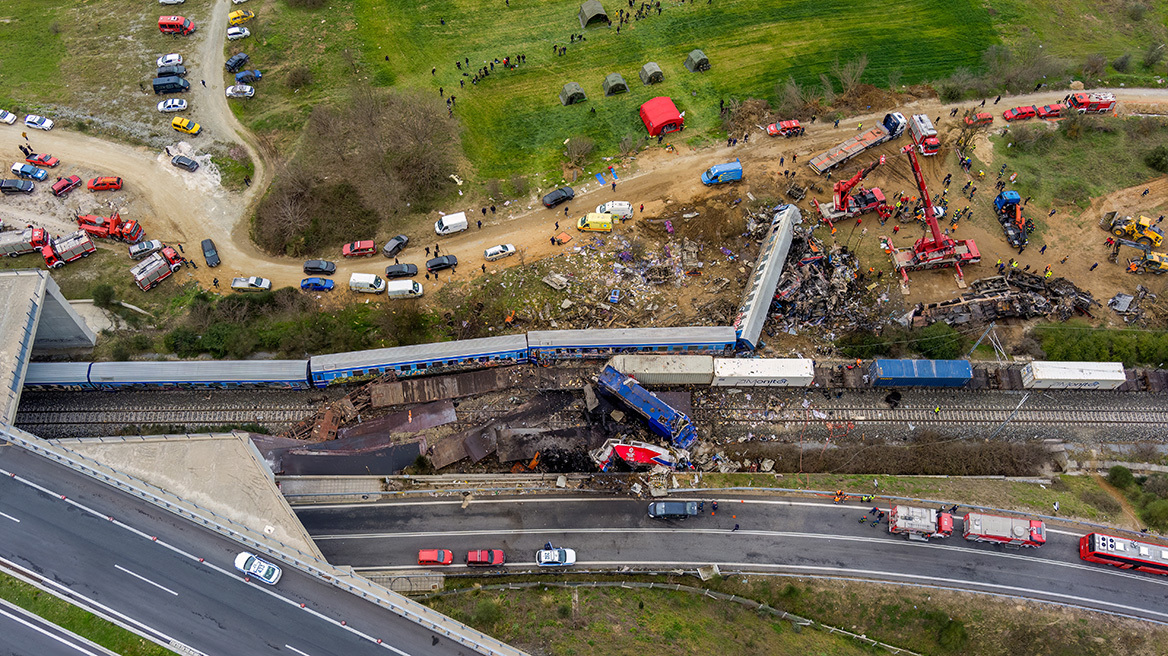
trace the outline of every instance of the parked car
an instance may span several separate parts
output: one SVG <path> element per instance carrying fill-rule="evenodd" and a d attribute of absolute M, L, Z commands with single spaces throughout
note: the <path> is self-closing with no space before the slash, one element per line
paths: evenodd
<path fill-rule="evenodd" d="M 184 111 L 187 109 L 188 105 L 186 99 L 169 99 L 163 101 L 158 104 L 158 111 L 165 113 Z"/>
<path fill-rule="evenodd" d="M 418 565 L 450 565 L 453 561 L 453 552 L 445 549 L 421 549 L 418 555 Z"/>
<path fill-rule="evenodd" d="M 281 572 L 280 568 L 254 555 L 247 552 L 241 552 L 235 559 L 234 564 L 237 570 L 238 570 L 246 575 L 254 577 L 270 585 L 275 585 L 279 580 L 281 576 Z"/>
<path fill-rule="evenodd" d="M 60 178 L 52 185 L 51 190 L 55 196 L 62 197 L 82 185 L 82 179 L 76 175 L 72 175 L 64 178 Z"/>
<path fill-rule="evenodd" d="M 1038 112 L 1034 106 L 1021 106 L 1019 107 L 1012 108 L 1003 112 L 1003 116 L 1006 121 L 1024 120 L 1034 118 Z"/>
<path fill-rule="evenodd" d="M 4 110 L 0 110 L 0 123 L 10 124 L 14 124 L 17 118 L 15 114 Z"/>
<path fill-rule="evenodd" d="M 574 198 L 574 190 L 570 187 L 561 187 L 544 196 L 542 201 L 546 208 L 552 208 L 559 204 L 570 200 Z"/>
<path fill-rule="evenodd" d="M 252 19 L 255 17 L 254 12 L 247 10 L 237 10 L 229 13 L 229 25 L 239 25 Z"/>
<path fill-rule="evenodd" d="M 0 192 L 6 195 L 18 193 L 32 193 L 34 189 L 34 185 L 31 181 L 16 179 L 5 179 L 0 181 Z"/>
<path fill-rule="evenodd" d="M 185 2 L 185 0 L 159 0 L 160 5 L 176 5 L 181 4 Z"/>
<path fill-rule="evenodd" d="M 59 163 L 59 159 L 47 154 L 33 154 L 26 157 L 25 161 L 30 164 L 43 167 L 50 168 L 56 167 Z"/>
<path fill-rule="evenodd" d="M 142 259 L 150 255 L 163 249 L 165 245 L 159 240 L 144 240 L 130 246 L 128 248 L 130 259 L 138 260 Z"/>
<path fill-rule="evenodd" d="M 262 72 L 256 69 L 249 70 L 245 70 L 235 74 L 235 79 L 237 84 L 250 84 L 258 80 L 262 79 Z"/>
<path fill-rule="evenodd" d="M 371 240 L 356 241 L 346 244 L 342 248 L 342 255 L 345 257 L 357 257 L 374 255 L 376 252 L 375 242 Z"/>
<path fill-rule="evenodd" d="M 1037 108 L 1037 117 L 1044 119 L 1057 118 L 1061 116 L 1061 112 L 1065 108 L 1060 104 L 1057 103 L 1052 105 L 1047 105 Z"/>
<path fill-rule="evenodd" d="M 181 54 L 175 53 L 171 53 L 159 57 L 156 62 L 158 68 L 169 66 L 183 65 L 183 58 Z"/>
<path fill-rule="evenodd" d="M 411 278 L 417 275 L 418 271 L 417 265 L 406 263 L 400 264 L 393 264 L 386 267 L 385 272 L 385 278 L 389 279 L 406 278 Z"/>
<path fill-rule="evenodd" d="M 648 504 L 648 517 L 658 519 L 675 519 L 684 520 L 691 516 L 697 516 L 699 512 L 698 507 L 698 502 L 692 501 L 659 501 Z"/>
<path fill-rule="evenodd" d="M 54 122 L 48 118 L 36 115 L 26 115 L 25 122 L 26 127 L 48 131 L 54 126 Z"/>
<path fill-rule="evenodd" d="M 248 1 L 249 0 L 232 0 L 233 4 L 241 4 Z"/>
<path fill-rule="evenodd" d="M 215 246 L 211 239 L 204 239 L 201 243 L 203 253 L 207 266 L 212 268 L 217 267 L 220 263 L 220 259 Z"/>
<path fill-rule="evenodd" d="M 619 217 L 623 220 L 633 219 L 634 213 L 634 209 L 632 203 L 625 201 L 611 201 L 600 205 L 596 209 L 596 213 L 611 214 Z"/>
<path fill-rule="evenodd" d="M 226 90 L 226 97 L 231 98 L 249 98 L 255 95 L 254 87 L 240 84 L 228 87 Z"/>
<path fill-rule="evenodd" d="M 89 180 L 87 186 L 90 191 L 108 191 L 119 190 L 123 187 L 123 182 L 122 178 L 114 176 L 100 176 Z"/>
<path fill-rule="evenodd" d="M 182 155 L 174 156 L 171 161 L 172 165 L 186 170 L 193 173 L 197 171 L 199 167 L 198 162 L 188 157 Z"/>
<path fill-rule="evenodd" d="M 201 132 L 201 125 L 185 117 L 177 117 L 177 116 L 172 119 L 171 126 L 174 130 L 196 136 Z"/>
<path fill-rule="evenodd" d="M 536 564 L 540 566 L 554 567 L 570 566 L 576 564 L 576 554 L 573 549 L 563 548 L 553 548 L 549 542 L 545 548 L 537 551 L 535 555 Z"/>
<path fill-rule="evenodd" d="M 308 260 L 303 265 L 303 272 L 306 274 L 333 275 L 336 270 L 336 265 L 334 262 L 322 260 Z"/>
<path fill-rule="evenodd" d="M 305 278 L 301 282 L 301 291 L 325 292 L 334 290 L 334 280 L 318 277 Z"/>
<path fill-rule="evenodd" d="M 409 238 L 404 235 L 399 235 L 390 239 L 383 247 L 382 252 L 385 257 L 395 257 L 409 244 Z"/>
<path fill-rule="evenodd" d="M 234 73 L 240 70 L 248 64 L 249 60 L 249 56 L 245 53 L 236 53 L 226 60 L 225 67 L 229 72 Z"/>
<path fill-rule="evenodd" d="M 505 562 L 505 555 L 503 550 L 495 549 L 484 549 L 467 552 L 466 565 L 469 567 L 483 567 L 502 566 Z"/>
<path fill-rule="evenodd" d="M 990 113 L 980 112 L 970 116 L 965 116 L 963 119 L 965 125 L 973 127 L 974 126 L 983 126 L 993 124 L 993 117 Z"/>
<path fill-rule="evenodd" d="M 250 36 L 250 31 L 248 28 L 235 26 L 236 27 L 228 27 L 226 35 L 228 40 L 238 40 L 246 38 Z"/>
<path fill-rule="evenodd" d="M 495 261 L 515 254 L 516 250 L 515 246 L 511 244 L 502 244 L 488 248 L 484 252 L 484 258 L 488 261 Z"/>
<path fill-rule="evenodd" d="M 431 273 L 451 268 L 456 267 L 458 262 L 456 256 L 452 255 L 443 255 L 427 261 L 426 266 L 427 271 Z"/>
<path fill-rule="evenodd" d="M 160 78 L 165 77 L 185 77 L 187 74 L 187 69 L 181 65 L 173 65 L 160 67 L 156 70 L 156 77 Z"/>
<path fill-rule="evenodd" d="M 26 163 L 14 163 L 11 168 L 11 172 L 18 177 L 38 181 L 43 181 L 47 176 L 47 171 L 36 167 Z"/>

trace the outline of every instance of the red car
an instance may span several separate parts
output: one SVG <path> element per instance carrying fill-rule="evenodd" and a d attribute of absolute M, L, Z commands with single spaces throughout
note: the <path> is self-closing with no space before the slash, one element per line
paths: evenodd
<path fill-rule="evenodd" d="M 443 549 L 421 549 L 418 555 L 418 565 L 450 565 L 453 561 L 453 555 L 452 551 Z"/>
<path fill-rule="evenodd" d="M 101 176 L 89 180 L 87 188 L 91 191 L 120 190 L 124 184 L 121 178 L 113 176 Z"/>
<path fill-rule="evenodd" d="M 789 120 L 770 124 L 766 129 L 769 136 L 780 136 L 788 137 L 801 136 L 805 130 L 798 120 Z"/>
<path fill-rule="evenodd" d="M 370 240 L 352 242 L 344 245 L 342 249 L 342 255 L 345 257 L 371 256 L 375 254 L 377 249 L 374 241 Z"/>
<path fill-rule="evenodd" d="M 26 158 L 26 162 L 35 166 L 47 167 L 48 168 L 56 167 L 59 163 L 59 159 L 47 154 L 33 154 Z"/>
<path fill-rule="evenodd" d="M 976 114 L 973 116 L 966 116 L 964 119 L 965 124 L 969 126 L 983 126 L 992 124 L 993 118 L 991 114 L 982 112 Z"/>
<path fill-rule="evenodd" d="M 81 185 L 82 181 L 77 174 L 63 178 L 59 178 L 52 186 L 51 190 L 54 195 L 60 197 L 64 196 Z"/>
<path fill-rule="evenodd" d="M 1024 120 L 1034 118 L 1037 114 L 1037 109 L 1033 106 L 1019 106 L 1003 112 L 1003 116 L 1006 121 Z"/>
<path fill-rule="evenodd" d="M 1065 108 L 1060 104 L 1056 104 L 1052 105 L 1045 105 L 1037 109 L 1037 117 L 1042 119 L 1059 118 L 1061 115 L 1061 111 Z"/>
<path fill-rule="evenodd" d="M 467 552 L 466 563 L 468 567 L 485 567 L 500 566 L 505 563 L 505 555 L 502 550 L 494 549 L 486 549 Z"/>

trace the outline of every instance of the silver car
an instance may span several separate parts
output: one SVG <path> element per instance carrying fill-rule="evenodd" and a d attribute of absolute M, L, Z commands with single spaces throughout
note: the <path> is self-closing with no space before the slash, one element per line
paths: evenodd
<path fill-rule="evenodd" d="M 255 95 L 254 87 L 247 85 L 234 85 L 226 88 L 226 96 L 229 98 L 249 98 Z"/>
<path fill-rule="evenodd" d="M 166 113 L 184 111 L 187 109 L 188 105 L 186 99 L 176 99 L 178 98 L 161 101 L 158 105 L 158 111 Z"/>
<path fill-rule="evenodd" d="M 136 244 L 129 246 L 129 255 L 132 259 L 137 260 L 142 259 L 162 249 L 165 245 L 159 240 L 142 241 Z"/>
<path fill-rule="evenodd" d="M 227 28 L 227 40 L 237 40 L 246 38 L 250 36 L 250 31 L 247 27 L 234 26 Z"/>

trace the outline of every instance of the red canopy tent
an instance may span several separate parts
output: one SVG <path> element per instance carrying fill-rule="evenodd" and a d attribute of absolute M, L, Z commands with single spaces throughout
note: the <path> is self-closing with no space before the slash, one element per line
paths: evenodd
<path fill-rule="evenodd" d="M 654 98 L 643 104 L 640 108 L 640 115 L 650 135 L 655 136 L 677 131 L 682 129 L 684 120 L 671 99 L 663 96 Z"/>

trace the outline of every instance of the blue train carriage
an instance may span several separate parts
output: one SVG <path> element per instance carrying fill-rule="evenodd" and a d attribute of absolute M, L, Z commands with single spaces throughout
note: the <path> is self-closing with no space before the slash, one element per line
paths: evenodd
<path fill-rule="evenodd" d="M 65 390 L 70 391 L 92 389 L 89 379 L 89 371 L 92 363 L 88 362 L 43 363 L 33 362 L 27 365 L 23 388 L 31 390 Z"/>
<path fill-rule="evenodd" d="M 377 378 L 391 371 L 400 377 L 444 373 L 526 362 L 528 358 L 527 338 L 523 334 L 435 343 L 316 356 L 310 359 L 311 382 L 316 388 Z"/>
<path fill-rule="evenodd" d="M 958 360 L 878 359 L 873 362 L 869 370 L 871 385 L 878 387 L 905 387 L 909 386 L 928 387 L 964 387 L 971 381 L 973 373 L 971 363 L 966 360 Z"/>
<path fill-rule="evenodd" d="M 618 371 L 611 366 L 606 366 L 598 379 L 598 383 L 603 390 L 619 398 L 629 407 L 646 419 L 651 429 L 656 433 L 670 440 L 674 446 L 684 449 L 690 447 L 696 439 L 697 435 L 691 420 L 687 415 L 673 408 L 654 394 L 643 387 L 634 379 Z"/>
<path fill-rule="evenodd" d="M 163 361 L 141 362 L 95 362 L 89 370 L 89 381 L 93 387 L 104 390 L 141 389 L 310 389 L 307 360 L 251 360 L 247 361 Z"/>
<path fill-rule="evenodd" d="M 733 352 L 737 336 L 734 327 L 681 327 L 677 328 L 648 328 L 536 331 L 526 333 L 531 357 L 535 362 L 565 359 L 602 359 L 616 354 L 653 353 L 727 355 Z"/>

